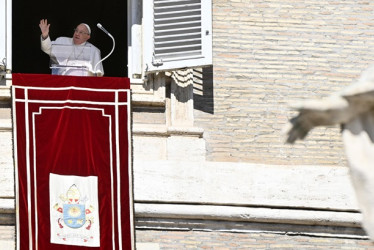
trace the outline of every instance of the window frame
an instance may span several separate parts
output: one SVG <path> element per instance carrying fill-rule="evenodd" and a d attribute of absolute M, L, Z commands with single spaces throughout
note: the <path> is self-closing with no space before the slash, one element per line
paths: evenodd
<path fill-rule="evenodd" d="M 166 60 L 156 60 L 154 56 L 154 47 L 155 49 L 154 40 L 154 0 L 143 0 L 143 69 L 146 74 L 161 71 L 166 71 L 184 68 L 194 68 L 212 65 L 212 0 L 200 0 L 201 8 L 201 55 L 197 56 L 186 56 L 178 58 L 169 58 Z M 164 1 L 171 3 L 174 1 Z M 176 3 L 182 1 L 175 1 Z"/>
<path fill-rule="evenodd" d="M 3 0 L 5 1 L 0 1 L 0 17 L 2 17 L 0 20 L 0 63 L 2 66 L 3 62 L 4 57 L 5 59 L 6 65 L 6 70 L 7 70 L 11 72 L 12 68 L 12 0 Z"/>

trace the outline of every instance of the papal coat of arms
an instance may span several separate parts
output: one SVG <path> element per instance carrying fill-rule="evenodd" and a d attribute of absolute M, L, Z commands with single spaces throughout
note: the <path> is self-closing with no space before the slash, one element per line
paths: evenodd
<path fill-rule="evenodd" d="M 54 229 L 52 233 L 55 241 L 60 241 L 55 243 L 74 245 L 84 245 L 91 246 L 90 244 L 95 241 L 98 241 L 97 230 L 95 227 L 98 221 L 98 215 L 96 210 L 98 209 L 97 205 L 92 202 L 93 198 L 88 198 L 93 195 L 85 194 L 81 189 L 88 191 L 93 188 L 87 188 L 90 184 L 87 185 L 88 177 L 70 177 L 78 180 L 69 186 L 65 193 L 55 193 L 60 191 L 62 187 L 56 188 L 54 192 L 57 196 L 57 201 L 52 206 L 51 229 Z M 53 176 L 57 178 L 62 178 L 58 174 Z M 54 184 L 50 184 L 51 187 Z"/>
<path fill-rule="evenodd" d="M 86 199 L 80 199 L 80 193 L 78 189 L 74 183 L 69 189 L 65 195 L 61 193 L 60 198 L 63 203 L 62 205 L 58 203 L 55 204 L 54 207 L 58 212 L 62 213 L 62 218 L 59 218 L 58 221 L 60 228 L 64 228 L 62 222 L 67 226 L 71 228 L 79 228 L 85 225 L 87 230 L 90 230 L 91 226 L 93 222 L 93 217 L 88 215 L 93 212 L 94 208 L 92 205 L 86 209 L 85 204 L 80 204 L 80 202 L 85 202 Z"/>

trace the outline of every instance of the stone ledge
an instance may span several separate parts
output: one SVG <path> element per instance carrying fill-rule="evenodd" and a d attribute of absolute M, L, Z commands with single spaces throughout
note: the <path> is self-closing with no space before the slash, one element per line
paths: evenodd
<path fill-rule="evenodd" d="M 201 138 L 203 135 L 204 131 L 202 128 L 196 127 L 169 127 L 168 130 L 168 134 L 171 135 L 179 135 L 192 136 L 196 136 Z"/>
<path fill-rule="evenodd" d="M 0 214 L 13 214 L 15 211 L 15 203 L 14 198 L 0 198 Z"/>
<path fill-rule="evenodd" d="M 147 218 L 158 218 L 181 219 L 232 221 L 266 223 L 278 223 L 287 224 L 310 225 L 329 226 L 350 227 L 361 227 L 362 216 L 361 213 L 353 212 L 331 211 L 294 209 L 290 208 L 273 208 L 251 207 L 229 206 L 220 206 L 189 204 L 155 204 L 135 203 L 136 217 Z"/>
<path fill-rule="evenodd" d="M 144 95 L 136 93 L 132 93 L 132 97 L 131 101 L 132 105 L 137 106 L 165 106 L 165 98 L 161 97 L 154 96 L 150 95 Z"/>
<path fill-rule="evenodd" d="M 11 96 L 10 87 L 8 86 L 0 86 L 0 101 L 7 101 L 11 100 Z"/>
<path fill-rule="evenodd" d="M 168 127 L 164 125 L 144 124 L 134 124 L 132 129 L 133 135 L 137 136 L 141 135 L 156 136 L 167 137 L 173 135 L 189 136 L 202 138 L 204 131 L 202 128 L 196 127 Z"/>
<path fill-rule="evenodd" d="M 167 136 L 167 129 L 165 125 L 147 124 L 133 124 L 132 131 L 133 135 L 141 135 L 160 136 Z"/>
<path fill-rule="evenodd" d="M 0 131 L 11 131 L 12 129 L 12 124 L 11 119 L 0 119 Z"/>
<path fill-rule="evenodd" d="M 360 213 L 352 212 L 307 210 L 287 208 L 242 207 L 236 206 L 216 206 L 200 204 L 163 204 L 135 203 L 135 225 L 137 229 L 191 230 L 221 231 L 232 232 L 269 232 L 287 234 L 328 236 L 350 238 L 368 238 L 361 226 L 362 217 Z M 9 208 L 6 213 L 0 211 L 0 225 L 15 225 L 15 213 L 14 208 Z"/>
<path fill-rule="evenodd" d="M 155 230 L 198 231 L 240 233 L 267 233 L 288 235 L 322 237 L 330 237 L 346 239 L 348 238 L 355 239 L 370 239 L 368 237 L 362 228 L 354 227 L 338 227 L 330 226 L 308 225 L 300 225 L 294 224 L 294 225 L 278 223 L 264 223 L 248 222 L 228 221 L 206 220 L 181 219 L 155 218 L 141 218 L 139 217 L 135 219 L 136 229 Z"/>
<path fill-rule="evenodd" d="M 163 204 L 143 204 L 135 203 L 135 209 L 136 213 L 135 224 L 137 229 L 176 230 L 190 230 L 211 231 L 234 232 L 248 233 L 249 232 L 265 232 L 292 235 L 305 235 L 323 237 L 352 238 L 365 239 L 370 239 L 360 225 L 361 219 L 361 214 L 352 212 L 327 211 L 269 208 L 217 206 L 197 205 Z"/>
<path fill-rule="evenodd" d="M 0 198 L 0 225 L 14 225 L 15 223 L 15 208 L 14 199 L 10 199 Z"/>

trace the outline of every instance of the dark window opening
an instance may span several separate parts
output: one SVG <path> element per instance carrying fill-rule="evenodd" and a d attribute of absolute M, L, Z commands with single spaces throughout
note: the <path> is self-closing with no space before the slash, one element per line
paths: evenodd
<path fill-rule="evenodd" d="M 115 49 L 110 57 L 103 61 L 105 76 L 114 76 L 123 77 L 127 76 L 127 1 L 121 0 L 104 0 L 78 1 L 68 0 L 61 2 L 42 0 L 33 1 L 13 0 L 12 7 L 13 8 L 12 19 L 13 24 L 12 31 L 12 68 L 14 73 L 23 73 L 50 74 L 49 63 L 49 56 L 40 50 L 40 34 L 39 21 L 46 18 L 50 24 L 50 36 L 52 41 L 58 37 L 63 36 L 72 37 L 74 28 L 80 23 L 87 23 L 90 27 L 92 31 L 91 37 L 89 41 L 101 50 L 101 55 L 103 59 L 112 49 L 113 40 L 97 27 L 97 23 L 101 23 L 112 35 L 115 39 L 116 45 Z"/>

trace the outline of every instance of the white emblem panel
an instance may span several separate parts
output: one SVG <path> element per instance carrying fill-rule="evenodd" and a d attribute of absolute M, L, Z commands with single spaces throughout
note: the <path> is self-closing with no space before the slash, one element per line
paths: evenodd
<path fill-rule="evenodd" d="M 82 246 L 96 247 L 100 247 L 100 237 L 98 193 L 98 178 L 94 176 L 85 177 L 69 175 L 59 175 L 51 173 L 49 178 L 50 208 L 51 243 Z"/>

